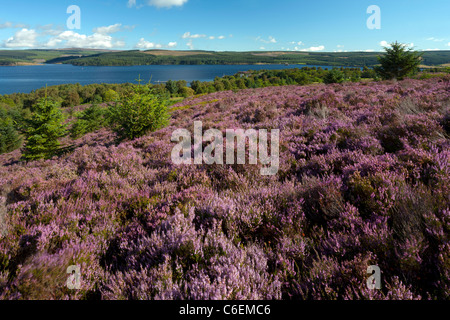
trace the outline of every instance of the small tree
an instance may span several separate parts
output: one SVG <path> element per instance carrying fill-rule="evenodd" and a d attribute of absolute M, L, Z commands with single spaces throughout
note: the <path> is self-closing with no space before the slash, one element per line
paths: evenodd
<path fill-rule="evenodd" d="M 119 99 L 119 94 L 115 91 L 116 90 L 110 89 L 105 92 L 103 97 L 103 101 L 107 102 L 111 102 L 116 101 Z"/>
<path fill-rule="evenodd" d="M 404 78 L 417 72 L 419 66 L 421 62 L 422 54 L 412 50 L 411 48 L 407 49 L 407 45 L 396 42 L 392 44 L 391 42 L 390 47 L 385 47 L 386 55 L 377 57 L 381 65 L 374 68 L 381 78 L 385 80 L 396 79 L 400 80 Z"/>
<path fill-rule="evenodd" d="M 10 152 L 20 147 L 21 142 L 21 138 L 19 134 L 15 128 L 13 124 L 13 120 L 11 118 L 3 117 L 1 115 L 1 108 L 0 110 L 0 154 Z"/>
<path fill-rule="evenodd" d="M 343 72 L 337 69 L 333 69 L 326 73 L 326 74 L 324 78 L 324 83 L 328 84 L 337 83 L 341 83 L 343 82 L 345 77 Z"/>
<path fill-rule="evenodd" d="M 167 125 L 169 120 L 169 115 L 167 105 L 167 99 L 160 95 L 154 94 L 148 86 L 144 86 L 138 85 L 133 92 L 109 108 L 110 112 L 109 118 L 113 128 L 117 132 L 124 138 L 133 139 L 144 135 L 149 132 L 154 131 Z"/>
<path fill-rule="evenodd" d="M 106 126 L 106 121 L 105 117 L 106 109 L 101 108 L 97 104 L 93 104 L 80 113 L 77 117 L 76 121 L 73 125 L 70 130 L 70 134 L 73 139 L 76 139 L 88 133 L 93 132 L 101 128 Z"/>
<path fill-rule="evenodd" d="M 64 118 L 62 113 L 57 103 L 50 101 L 46 97 L 38 100 L 37 104 L 34 107 L 34 111 L 32 114 L 31 119 L 26 120 L 26 132 L 25 130 L 26 141 L 23 153 L 23 159 L 27 160 L 48 159 L 55 155 L 59 149 L 60 145 L 58 139 L 66 135 L 66 126 L 63 122 Z"/>

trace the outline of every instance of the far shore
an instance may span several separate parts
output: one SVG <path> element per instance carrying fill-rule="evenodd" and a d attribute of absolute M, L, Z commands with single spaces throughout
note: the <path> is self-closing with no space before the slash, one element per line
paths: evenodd
<path fill-rule="evenodd" d="M 46 64 L 41 63 L 25 62 L 14 62 L 14 63 L 2 65 L 0 66 L 42 66 Z"/>

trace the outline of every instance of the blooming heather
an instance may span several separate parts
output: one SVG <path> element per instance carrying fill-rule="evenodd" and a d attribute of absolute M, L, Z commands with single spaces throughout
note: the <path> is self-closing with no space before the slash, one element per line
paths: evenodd
<path fill-rule="evenodd" d="M 137 139 L 116 145 L 114 134 L 104 129 L 75 140 L 76 150 L 61 157 L 25 163 L 19 161 L 19 150 L 0 157 L 0 298 L 11 299 L 450 299 L 450 204 L 449 129 L 450 85 L 447 78 L 393 82 L 274 87 L 222 92 L 188 98 L 172 107 L 169 126 Z M 194 121 L 202 121 L 204 130 L 215 127 L 225 135 L 226 129 L 280 129 L 280 161 L 278 174 L 272 176 L 259 175 L 261 164 L 229 165 L 178 165 L 171 162 L 172 133 L 181 127 L 193 132 Z M 381 268 L 382 289 L 373 291 L 366 287 L 367 268 L 372 264 Z M 81 289 L 72 291 L 66 287 L 67 269 L 70 264 L 81 266 Z"/>

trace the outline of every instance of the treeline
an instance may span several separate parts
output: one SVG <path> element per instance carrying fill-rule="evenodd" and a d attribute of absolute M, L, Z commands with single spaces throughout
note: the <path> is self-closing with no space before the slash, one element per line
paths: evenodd
<path fill-rule="evenodd" d="M 302 64 L 335 66 L 372 67 L 378 64 L 377 57 L 384 54 L 380 52 L 302 52 L 285 51 L 267 52 L 262 51 L 238 52 L 192 51 L 151 50 L 145 51 L 134 50 L 117 52 L 105 50 L 73 49 L 66 50 L 0 50 L 0 65 L 13 65 L 19 62 L 28 62 L 45 61 L 45 63 L 59 63 L 72 64 L 78 66 L 119 66 L 142 65 L 193 65 L 242 64 Z M 424 51 L 422 64 L 430 66 L 439 66 L 450 62 L 450 51 Z"/>
<path fill-rule="evenodd" d="M 67 57 L 47 61 L 47 63 L 60 63 L 71 64 L 77 66 L 120 66 L 143 65 L 219 65 L 252 64 L 299 64 L 341 66 L 374 66 L 377 62 L 377 53 L 329 53 L 325 54 L 321 53 L 279 53 L 267 54 L 259 52 L 197 52 L 180 56 L 170 55 L 170 50 L 163 55 L 159 54 L 154 54 L 150 51 L 146 52 L 135 50 L 136 51 L 113 52 L 102 53 L 79 58 Z"/>
<path fill-rule="evenodd" d="M 360 68 L 341 68 L 328 70 L 320 67 L 305 67 L 280 70 L 268 70 L 241 72 L 232 76 L 216 77 L 214 81 L 206 82 L 195 81 L 191 82 L 190 87 L 192 90 L 192 94 L 201 94 L 210 93 L 218 91 L 231 90 L 235 90 L 251 88 L 260 88 L 272 86 L 295 85 L 303 85 L 315 83 L 341 83 L 345 81 L 359 81 L 364 78 L 369 79 L 378 79 L 377 75 L 374 70 L 366 67 L 361 70 Z M 186 89 L 175 93 L 185 97 Z M 169 90 L 173 97 L 174 92 Z"/>
<path fill-rule="evenodd" d="M 378 64 L 378 57 L 383 55 L 383 53 L 375 52 L 354 52 L 334 53 L 306 52 L 227 52 L 197 51 L 190 54 L 188 51 L 181 55 L 174 54 L 170 51 L 160 52 L 132 50 L 132 51 L 97 53 L 92 55 L 80 57 L 59 57 L 55 59 L 48 60 L 47 63 L 60 63 L 71 64 L 77 66 L 120 66 L 143 65 L 201 65 L 256 64 L 296 64 L 319 65 L 333 66 L 372 67 Z M 423 64 L 431 66 L 436 66 L 450 62 L 450 51 L 427 51 L 423 53 Z"/>

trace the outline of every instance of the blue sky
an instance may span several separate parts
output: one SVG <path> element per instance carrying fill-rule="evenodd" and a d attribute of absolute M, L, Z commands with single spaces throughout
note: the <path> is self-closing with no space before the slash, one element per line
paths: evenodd
<path fill-rule="evenodd" d="M 328 52 L 341 51 L 381 51 L 383 45 L 396 40 L 412 45 L 419 50 L 450 50 L 450 0 L 313 0 L 156 0 L 62 0 L 54 1 L 18 0 L 14 1 L 0 0 L 0 49 L 51 48 L 77 47 L 127 50 L 136 49 L 153 49 L 237 51 L 280 50 Z M 69 5 L 78 5 L 81 13 L 81 29 L 70 29 L 66 22 L 71 15 L 66 12 Z M 381 11 L 381 29 L 369 29 L 366 23 L 370 16 L 366 9 L 372 5 L 378 6 Z"/>

